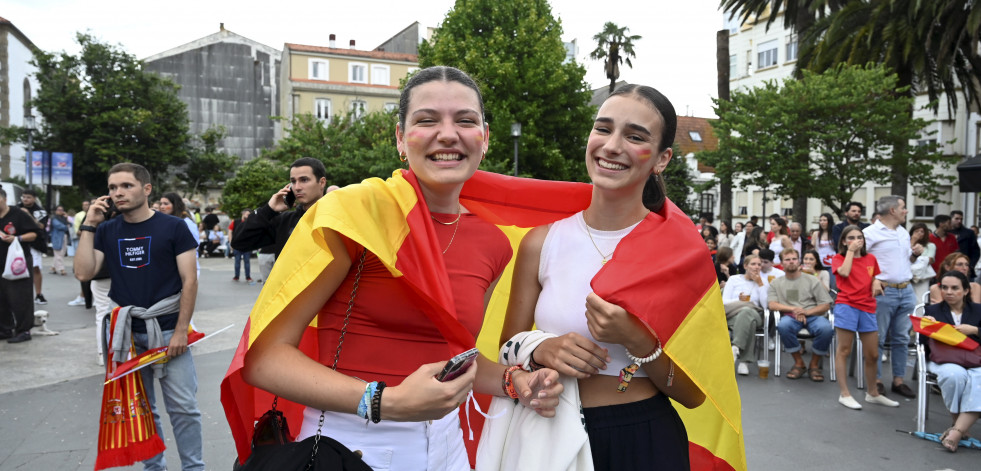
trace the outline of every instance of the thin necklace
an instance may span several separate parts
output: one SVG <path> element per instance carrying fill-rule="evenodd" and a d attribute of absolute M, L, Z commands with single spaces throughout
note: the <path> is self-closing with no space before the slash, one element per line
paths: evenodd
<path fill-rule="evenodd" d="M 608 262 L 613 253 L 608 256 L 603 254 L 603 253 L 593 239 L 590 228 L 584 221 L 585 228 L 590 240 L 595 248 L 602 258 L 602 265 Z"/>
<path fill-rule="evenodd" d="M 442 252 L 444 255 L 452 244 L 454 240 L 459 227 L 459 223 L 461 219 L 462 215 L 462 204 L 458 209 L 458 217 L 452 222 L 447 223 L 440 221 L 431 215 L 431 217 L 434 221 L 443 225 L 455 225 L 454 231 L 448 244 L 446 248 Z"/>

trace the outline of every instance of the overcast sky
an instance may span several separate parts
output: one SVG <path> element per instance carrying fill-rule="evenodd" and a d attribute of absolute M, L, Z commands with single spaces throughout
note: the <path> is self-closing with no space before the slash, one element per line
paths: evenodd
<path fill-rule="evenodd" d="M 240 0 L 173 0 L 162 2 L 130 0 L 9 0 L 0 9 L 0 16 L 10 21 L 40 48 L 46 50 L 76 52 L 75 32 L 86 31 L 103 41 L 120 45 L 141 59 L 217 32 L 222 21 L 228 30 L 277 49 L 288 43 L 326 46 L 331 32 L 337 36 L 337 44 L 345 46 L 354 38 L 358 49 L 371 50 L 416 20 L 424 27 L 437 27 L 454 4 L 455 0 L 387 0 L 333 1 L 288 0 L 272 1 Z M 679 115 L 714 117 L 711 98 L 716 96 L 715 33 L 723 24 L 718 0 L 608 0 L 597 2 L 578 0 L 551 0 L 552 12 L 562 23 L 564 41 L 577 40 L 579 51 L 577 59 L 587 67 L 586 80 L 595 88 L 608 84 L 600 62 L 587 58 L 595 46 L 593 35 L 601 31 L 606 21 L 611 21 L 643 37 L 635 45 L 634 68 L 622 67 L 620 80 L 654 86 L 671 99 Z"/>

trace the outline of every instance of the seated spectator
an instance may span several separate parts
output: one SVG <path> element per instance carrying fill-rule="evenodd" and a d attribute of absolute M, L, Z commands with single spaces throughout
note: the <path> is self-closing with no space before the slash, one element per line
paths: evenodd
<path fill-rule="evenodd" d="M 759 251 L 759 255 L 761 260 L 761 269 L 760 274 L 764 284 L 768 287 L 773 280 L 784 275 L 784 271 L 775 267 L 773 259 L 774 260 L 775 255 L 772 250 L 764 248 Z"/>
<path fill-rule="evenodd" d="M 795 249 L 789 248 L 780 253 L 786 275 L 771 281 L 768 291 L 768 306 L 770 310 L 779 311 L 782 315 L 777 325 L 777 330 L 785 350 L 793 356 L 795 362 L 786 375 L 787 379 L 799 379 L 805 372 L 812 381 L 823 382 L 822 357 L 827 356 L 834 332 L 832 327 L 826 316 L 832 302 L 827 288 L 816 277 L 804 275 L 799 262 L 799 255 Z M 798 333 L 805 328 L 814 336 L 810 365 L 806 368 L 801 352 L 801 346 L 797 338 Z"/>
<path fill-rule="evenodd" d="M 929 360 L 927 370 L 936 374 L 944 403 L 953 416 L 953 425 L 945 431 L 941 437 L 941 444 L 951 452 L 956 452 L 961 439 L 966 437 L 968 429 L 981 417 L 981 368 L 966 368 L 954 363 L 939 364 Z M 924 318 L 952 324 L 959 331 L 975 341 L 981 341 L 978 330 L 981 325 L 981 307 L 972 301 L 969 295 L 969 285 L 967 277 L 961 271 L 951 271 L 943 273 L 940 283 L 943 299 L 940 303 L 927 305 Z M 930 346 L 925 337 L 920 337 L 920 341 Z"/>
<path fill-rule="evenodd" d="M 719 248 L 715 256 L 714 264 L 720 287 L 720 289 L 724 289 L 726 283 L 730 276 L 734 276 L 738 274 L 738 270 L 734 263 L 734 255 L 731 248 L 724 246 Z"/>
<path fill-rule="evenodd" d="M 199 256 L 208 257 L 215 254 L 214 253 L 221 244 L 221 232 L 217 225 L 203 232 L 201 242 L 199 246 Z"/>
<path fill-rule="evenodd" d="M 951 271 L 955 271 L 960 272 L 966 276 L 969 276 L 970 264 L 969 258 L 964 254 L 959 252 L 955 252 L 948 255 L 940 264 L 938 273 L 947 273 Z M 970 282 L 968 291 L 972 302 L 976 304 L 981 303 L 981 285 L 975 282 Z M 936 304 L 942 302 L 943 298 L 939 282 L 930 287 L 930 304 Z"/>
<path fill-rule="evenodd" d="M 801 271 L 806 274 L 816 276 L 825 288 L 825 289 L 830 290 L 830 277 L 829 273 L 830 267 L 826 267 L 821 263 L 819 255 L 817 251 L 812 249 L 804 252 L 801 262 Z"/>
<path fill-rule="evenodd" d="M 730 276 L 723 291 L 723 300 L 729 329 L 732 333 L 732 350 L 737 373 L 741 375 L 749 375 L 748 364 L 757 360 L 753 347 L 756 332 L 763 324 L 763 307 L 766 302 L 767 291 L 760 275 L 761 264 L 759 256 L 751 254 L 744 258 L 745 275 Z"/>

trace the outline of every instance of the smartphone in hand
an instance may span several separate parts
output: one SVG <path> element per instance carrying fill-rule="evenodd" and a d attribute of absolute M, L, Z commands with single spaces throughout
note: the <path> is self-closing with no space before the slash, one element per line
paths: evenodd
<path fill-rule="evenodd" d="M 109 197 L 106 201 L 108 208 L 104 213 L 104 218 L 107 220 L 111 218 L 116 211 L 116 209 L 114 205 L 114 203 L 111 197 Z"/>
<path fill-rule="evenodd" d="M 442 382 L 449 381 L 458 377 L 467 371 L 475 361 L 479 353 L 478 348 L 474 348 L 459 354 L 448 360 L 444 367 L 436 377 L 437 380 Z"/>
<path fill-rule="evenodd" d="M 292 208 L 295 203 L 296 198 L 295 194 L 292 189 L 291 185 L 290 184 L 288 193 L 284 196 L 284 201 L 288 208 Z"/>

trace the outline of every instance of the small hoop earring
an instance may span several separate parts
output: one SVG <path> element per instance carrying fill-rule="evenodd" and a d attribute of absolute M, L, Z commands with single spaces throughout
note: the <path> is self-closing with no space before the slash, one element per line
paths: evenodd
<path fill-rule="evenodd" d="M 401 152 L 399 156 L 400 161 L 405 162 L 407 161 L 407 158 L 405 153 L 403 152 Z"/>

